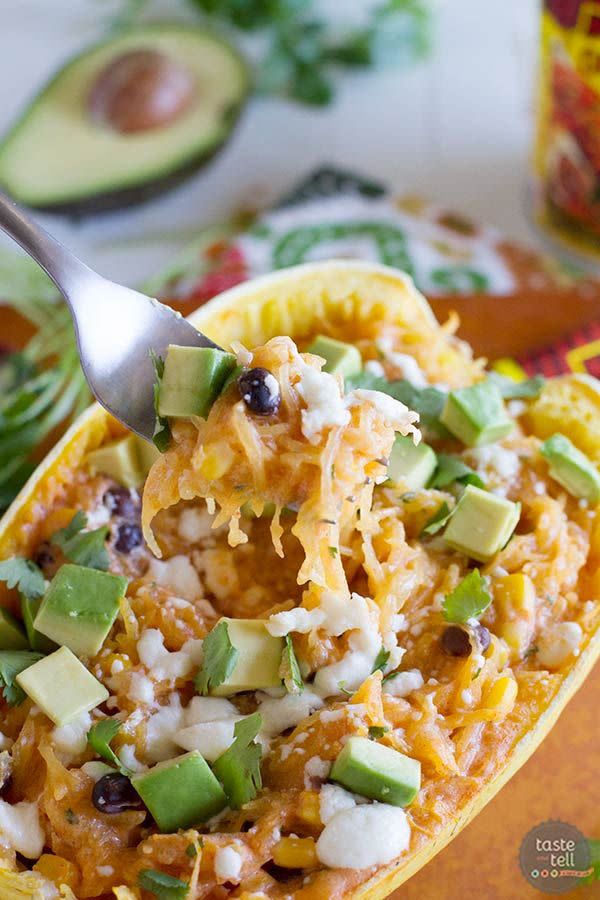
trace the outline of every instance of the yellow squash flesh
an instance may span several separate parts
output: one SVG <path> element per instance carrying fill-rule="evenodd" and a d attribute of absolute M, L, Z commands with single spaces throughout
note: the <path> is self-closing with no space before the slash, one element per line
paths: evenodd
<path fill-rule="evenodd" d="M 402 325 L 407 330 L 436 333 L 438 326 L 427 304 L 405 275 L 383 266 L 335 260 L 288 269 L 239 286 L 219 296 L 191 316 L 191 322 L 224 347 L 237 340 L 251 347 L 283 333 L 299 341 L 334 325 L 355 326 L 360 334 L 361 323 L 382 320 Z M 496 775 L 446 823 L 430 842 L 399 863 L 384 867 L 354 892 L 353 896 L 377 900 L 388 895 L 420 869 L 454 837 L 475 816 L 526 761 L 553 726 L 565 705 L 582 683 L 600 654 L 600 628 L 591 638 L 566 674 L 554 699 L 508 753 Z M 18 553 L 25 556 L 35 541 L 36 510 L 50 502 L 90 450 L 124 432 L 97 404 L 81 416 L 33 474 L 0 523 L 0 559 Z M 568 376 L 549 383 L 529 411 L 528 426 L 542 438 L 561 426 L 583 450 L 600 463 L 600 391 L 596 381 L 579 376 Z M 10 900 L 35 900 L 39 896 L 28 873 L 18 874 L 0 868 L 0 897 Z M 450 342 L 447 347 L 449 365 L 464 360 L 464 350 Z"/>

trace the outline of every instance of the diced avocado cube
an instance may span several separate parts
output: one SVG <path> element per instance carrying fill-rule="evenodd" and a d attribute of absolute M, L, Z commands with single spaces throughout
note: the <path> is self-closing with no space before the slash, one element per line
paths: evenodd
<path fill-rule="evenodd" d="M 87 465 L 92 475 L 101 474 L 108 475 L 124 486 L 131 488 L 140 488 L 152 464 L 160 454 L 156 447 L 133 433 L 125 437 L 100 447 L 87 455 Z"/>
<path fill-rule="evenodd" d="M 411 758 L 392 748 L 365 737 L 354 736 L 349 738 L 333 764 L 329 777 L 349 790 L 362 796 L 388 804 L 405 807 L 412 802 L 420 789 L 421 777 L 421 766 L 418 760 Z"/>
<path fill-rule="evenodd" d="M 24 650 L 29 649 L 29 643 L 26 634 L 16 618 L 7 610 L 0 607 L 0 650 Z"/>
<path fill-rule="evenodd" d="M 76 654 L 82 656 L 94 656 L 99 652 L 118 614 L 120 602 L 128 585 L 125 578 L 82 566 L 67 564 L 61 567 L 54 577 L 41 603 L 33 624 L 36 630 L 57 643 L 68 647 Z"/>
<path fill-rule="evenodd" d="M 308 348 L 308 352 L 326 359 L 323 371 L 333 374 L 339 374 L 345 377 L 353 376 L 362 370 L 362 359 L 358 348 L 353 345 L 325 336 L 319 335 Z"/>
<path fill-rule="evenodd" d="M 219 782 L 204 759 L 198 751 L 193 751 L 156 765 L 146 772 L 132 777 L 132 784 L 144 802 L 162 832 L 171 833 L 203 823 L 222 810 L 227 805 L 227 798 Z"/>
<path fill-rule="evenodd" d="M 219 696 L 229 696 L 244 691 L 281 686 L 281 677 L 279 672 L 284 645 L 283 638 L 271 636 L 266 629 L 266 620 L 224 618 L 220 620 L 227 623 L 229 640 L 238 653 L 236 664 L 230 676 L 210 693 Z"/>
<path fill-rule="evenodd" d="M 87 464 L 91 475 L 101 474 L 108 475 L 125 487 L 134 488 L 139 487 L 143 480 L 138 452 L 137 436 L 132 434 L 126 437 L 93 450 L 87 456 Z"/>
<path fill-rule="evenodd" d="M 21 612 L 29 644 L 32 650 L 44 653 L 49 653 L 58 648 L 57 644 L 43 635 L 34 628 L 34 620 L 42 601 L 42 598 L 28 598 L 21 594 Z"/>
<path fill-rule="evenodd" d="M 85 712 L 90 711 L 108 699 L 110 693 L 88 670 L 67 647 L 63 647 L 35 663 L 16 676 L 16 681 L 25 692 L 57 726 L 65 725 Z"/>
<path fill-rule="evenodd" d="M 590 459 L 582 452 L 566 437 L 560 433 L 555 433 L 541 445 L 540 451 L 549 464 L 549 475 L 575 497 L 587 500 L 590 504 L 597 504 L 600 500 L 600 475 L 597 469 Z"/>
<path fill-rule="evenodd" d="M 450 519 L 443 536 L 448 545 L 480 562 L 486 562 L 505 546 L 512 534 L 520 518 L 520 505 L 471 485 L 467 485 Z"/>
<path fill-rule="evenodd" d="M 165 417 L 184 417 L 197 416 L 206 418 L 214 402 L 219 395 L 228 376 L 236 366 L 236 358 L 231 354 L 215 348 L 197 347 L 183 347 L 169 344 L 159 391 L 158 414 Z"/>
<path fill-rule="evenodd" d="M 401 485 L 411 491 L 416 491 L 425 487 L 434 473 L 437 463 L 437 456 L 431 447 L 423 443 L 415 445 L 411 437 L 397 434 L 391 452 L 387 472 L 389 480 L 395 485 Z"/>
<path fill-rule="evenodd" d="M 467 446 L 479 446 L 497 441 L 510 433 L 515 424 L 507 415 L 499 388 L 490 381 L 482 381 L 472 386 L 454 391 L 449 394 L 440 419 L 450 432 Z"/>

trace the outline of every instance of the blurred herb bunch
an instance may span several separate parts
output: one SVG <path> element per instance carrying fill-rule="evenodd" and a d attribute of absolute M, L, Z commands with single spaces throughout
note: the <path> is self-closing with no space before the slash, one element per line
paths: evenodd
<path fill-rule="evenodd" d="M 314 0 L 186 0 L 188 4 L 214 24 L 261 36 L 264 53 L 256 63 L 256 88 L 259 93 L 283 96 L 306 104 L 324 106 L 331 102 L 335 94 L 334 75 L 341 69 L 363 69 L 412 63 L 426 56 L 430 48 L 431 0 L 383 0 L 375 5 L 367 3 L 370 8 L 360 26 L 344 27 L 342 15 L 337 14 L 334 21 L 319 12 L 319 3 Z M 112 25 L 118 30 L 134 26 L 150 0 L 124 0 L 124 5 Z M 347 0 L 338 0 L 340 11 Z"/>

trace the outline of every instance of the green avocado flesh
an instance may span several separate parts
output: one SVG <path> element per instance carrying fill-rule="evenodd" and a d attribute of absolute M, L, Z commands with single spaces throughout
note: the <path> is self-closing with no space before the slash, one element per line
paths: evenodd
<path fill-rule="evenodd" d="M 431 447 L 423 443 L 415 445 L 411 437 L 396 435 L 390 456 L 387 473 L 390 482 L 395 485 L 401 484 L 411 491 L 420 490 L 426 486 L 434 472 L 437 464 L 437 456 Z"/>
<path fill-rule="evenodd" d="M 187 828 L 203 823 L 222 810 L 227 805 L 227 799 L 221 786 L 204 759 L 198 751 L 193 751 L 176 758 L 156 765 L 147 772 L 133 777 L 131 783 L 144 802 L 163 833 L 172 833 L 181 828 Z"/>
<path fill-rule="evenodd" d="M 569 439 L 560 433 L 555 433 L 541 445 L 540 451 L 549 464 L 549 475 L 574 496 L 588 501 L 593 504 L 600 502 L 600 474 L 589 458 L 573 445 Z"/>
<path fill-rule="evenodd" d="M 521 509 L 520 505 L 471 485 L 467 485 L 450 519 L 443 536 L 446 543 L 454 549 L 482 562 L 487 562 L 507 544 L 519 520 Z"/>
<path fill-rule="evenodd" d="M 237 365 L 235 356 L 219 349 L 203 347 L 188 347 L 169 345 L 166 357 L 163 376 L 160 385 L 158 408 L 159 415 L 166 417 L 184 417 L 197 416 L 206 418 L 214 402 L 219 395 L 227 378 Z"/>
<path fill-rule="evenodd" d="M 420 788 L 421 774 L 420 763 L 392 748 L 363 737 L 354 736 L 349 739 L 335 761 L 331 770 L 330 778 L 349 790 L 362 796 L 385 803 L 398 806 L 406 806 L 413 801 Z"/>
<path fill-rule="evenodd" d="M 484 381 L 472 386 L 454 391 L 449 394 L 440 420 L 452 434 L 468 446 L 479 446 L 497 441 L 509 434 L 514 429 L 514 423 L 506 414 L 501 393 L 497 386 L 488 381 Z"/>
<path fill-rule="evenodd" d="M 152 464 L 160 454 L 156 448 L 135 434 L 131 434 L 126 437 L 110 443 L 90 452 L 87 457 L 87 464 L 92 476 L 98 473 L 107 475 L 113 478 L 123 486 L 131 488 L 139 488 L 143 483 Z"/>
<path fill-rule="evenodd" d="M 57 726 L 61 726 L 96 707 L 108 699 L 109 694 L 106 689 L 88 670 L 67 647 L 62 647 L 48 656 L 44 657 L 17 675 L 16 681 L 25 692 Z"/>
<path fill-rule="evenodd" d="M 160 24 L 129 31 L 90 48 L 66 64 L 40 92 L 0 144 L 0 186 L 16 200 L 36 208 L 81 213 L 114 208 L 141 201 L 179 182 L 215 153 L 230 135 L 249 88 L 249 75 L 244 61 L 231 46 L 218 36 L 201 28 L 174 24 Z M 191 72 L 195 87 L 192 101 L 182 113 L 167 124 L 142 131 L 123 133 L 93 119 L 88 112 L 88 98 L 98 76 L 111 62 L 127 53 L 142 50 L 159 52 Z"/>
<path fill-rule="evenodd" d="M 0 650 L 22 650 L 29 649 L 29 643 L 26 634 L 22 629 L 18 621 L 11 613 L 0 607 Z"/>
<path fill-rule="evenodd" d="M 226 622 L 228 627 L 228 638 L 238 654 L 235 665 L 230 675 L 215 689 L 210 692 L 217 696 L 229 696 L 249 690 L 257 690 L 281 686 L 281 677 L 279 673 L 284 645 L 283 638 L 272 636 L 266 629 L 266 620 L 238 619 L 223 618 L 219 622 Z"/>
<path fill-rule="evenodd" d="M 35 630 L 61 645 L 68 646 L 76 655 L 93 656 L 98 653 L 118 614 L 120 601 L 128 585 L 125 578 L 78 565 L 67 564 L 62 566 L 54 577 L 36 615 L 33 623 Z"/>
<path fill-rule="evenodd" d="M 332 374 L 340 374 L 347 377 L 357 374 L 362 369 L 362 360 L 359 350 L 353 345 L 320 335 L 312 343 L 308 348 L 309 353 L 322 357 L 326 362 L 322 370 Z"/>

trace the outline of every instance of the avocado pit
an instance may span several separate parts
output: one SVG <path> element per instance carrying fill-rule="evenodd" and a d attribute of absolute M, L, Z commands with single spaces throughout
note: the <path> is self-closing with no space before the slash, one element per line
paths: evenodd
<path fill-rule="evenodd" d="M 93 120 L 124 134 L 137 133 L 165 127 L 180 117 L 191 104 L 195 93 L 195 82 L 189 70 L 162 52 L 142 49 L 129 51 L 117 57 L 101 70 L 93 84 L 88 97 L 88 112 Z"/>

